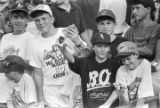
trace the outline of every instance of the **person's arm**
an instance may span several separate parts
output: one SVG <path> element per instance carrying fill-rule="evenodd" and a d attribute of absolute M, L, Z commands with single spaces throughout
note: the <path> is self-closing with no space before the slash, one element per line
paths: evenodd
<path fill-rule="evenodd" d="M 155 59 L 156 59 L 160 60 L 160 39 L 157 40 L 155 55 Z"/>
<path fill-rule="evenodd" d="M 34 66 L 33 73 L 33 79 L 34 79 L 37 91 L 38 102 L 44 102 L 44 98 L 43 89 L 43 73 L 41 68 L 35 68 Z"/>

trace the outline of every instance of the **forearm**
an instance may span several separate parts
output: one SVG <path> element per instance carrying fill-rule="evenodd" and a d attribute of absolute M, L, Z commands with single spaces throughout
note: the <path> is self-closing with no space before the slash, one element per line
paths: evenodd
<path fill-rule="evenodd" d="M 118 95 L 115 90 L 114 90 L 109 98 L 104 104 L 105 105 L 109 106 L 109 108 L 118 97 Z"/>
<path fill-rule="evenodd" d="M 35 68 L 34 67 L 33 77 L 35 82 L 37 93 L 38 100 L 39 102 L 44 101 L 44 97 L 43 88 L 43 73 L 41 69 Z"/>

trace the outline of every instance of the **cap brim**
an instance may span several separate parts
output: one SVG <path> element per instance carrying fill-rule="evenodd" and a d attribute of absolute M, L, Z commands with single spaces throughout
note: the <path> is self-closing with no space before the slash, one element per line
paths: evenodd
<path fill-rule="evenodd" d="M 22 12 L 28 15 L 28 12 L 26 10 L 22 9 L 14 9 L 10 12 L 13 13 Z"/>
<path fill-rule="evenodd" d="M 98 22 L 104 19 L 110 19 L 114 21 L 116 20 L 113 18 L 113 17 L 105 15 L 102 15 L 97 17 L 96 16 L 95 21 Z"/>
<path fill-rule="evenodd" d="M 37 16 L 37 14 L 42 13 L 46 13 L 50 15 L 51 14 L 46 11 L 42 10 L 35 10 L 31 12 L 30 15 L 32 18 L 38 17 Z"/>
<path fill-rule="evenodd" d="M 116 56 L 119 57 L 125 57 L 129 56 L 133 54 L 138 54 L 134 52 L 123 52 L 125 53 L 120 53 Z"/>

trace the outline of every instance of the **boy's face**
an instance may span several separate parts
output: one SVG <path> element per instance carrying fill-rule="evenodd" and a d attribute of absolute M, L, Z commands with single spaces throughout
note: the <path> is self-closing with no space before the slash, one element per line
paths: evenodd
<path fill-rule="evenodd" d="M 124 65 L 128 68 L 126 69 L 133 70 L 135 69 L 137 65 L 136 66 L 138 59 L 138 55 L 136 54 L 132 54 L 132 55 L 122 58 L 121 58 L 123 65 Z"/>
<path fill-rule="evenodd" d="M 97 58 L 100 59 L 106 59 L 108 56 L 109 51 L 110 53 L 110 46 L 106 44 L 102 43 L 98 43 L 94 45 L 93 48 L 94 51 Z"/>
<path fill-rule="evenodd" d="M 19 72 L 14 71 L 10 71 L 12 72 L 5 73 L 5 75 L 9 80 L 13 80 L 17 77 L 18 73 Z"/>
<path fill-rule="evenodd" d="M 112 35 L 114 33 L 115 23 L 111 20 L 105 19 L 107 20 L 102 20 L 97 23 L 97 28 L 99 32 L 104 33 L 110 35 Z"/>
<path fill-rule="evenodd" d="M 141 20 L 145 18 L 149 13 L 150 15 L 150 10 L 149 12 L 150 8 L 146 8 L 141 4 L 137 4 L 133 6 L 133 10 L 132 11 L 133 15 L 136 20 Z"/>
<path fill-rule="evenodd" d="M 24 31 L 22 30 L 26 29 L 26 27 L 28 22 L 28 18 L 24 15 L 23 14 L 25 13 L 21 13 L 17 14 L 13 14 L 11 17 L 11 23 L 13 27 L 13 30 L 16 31 Z"/>
<path fill-rule="evenodd" d="M 43 33 L 48 33 L 53 25 L 54 20 L 53 17 L 52 17 L 47 13 L 45 13 L 41 15 L 36 17 L 35 19 L 35 23 L 38 29 Z"/>

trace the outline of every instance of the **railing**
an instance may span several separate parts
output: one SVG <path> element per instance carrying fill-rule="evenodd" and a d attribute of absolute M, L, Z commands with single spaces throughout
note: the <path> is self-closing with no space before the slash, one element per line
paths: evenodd
<path fill-rule="evenodd" d="M 140 99 L 138 99 L 138 100 L 132 103 L 129 103 L 129 104 L 123 106 L 120 106 L 115 108 L 141 108 L 141 106 L 143 106 L 144 104 L 151 104 L 151 106 L 149 108 L 153 108 L 152 105 L 154 105 L 154 108 L 160 108 L 160 106 L 159 105 L 155 105 L 157 101 L 158 103 L 160 103 L 160 99 L 159 100 L 160 96 L 150 96 L 150 97 L 140 98 Z M 151 104 L 152 103 L 154 102 L 155 104 Z"/>

